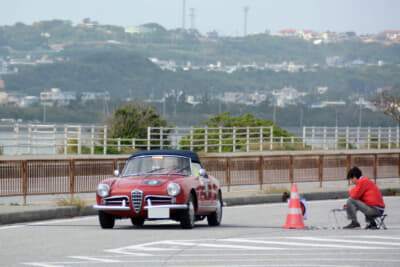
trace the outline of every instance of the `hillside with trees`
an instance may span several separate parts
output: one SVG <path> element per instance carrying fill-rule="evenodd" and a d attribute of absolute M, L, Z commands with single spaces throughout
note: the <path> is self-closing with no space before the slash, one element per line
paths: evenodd
<path fill-rule="evenodd" d="M 10 51 L 18 52 L 31 51 L 35 53 L 41 53 L 56 44 L 61 45 L 64 49 L 59 55 L 73 56 L 77 54 L 96 52 L 97 49 L 120 49 L 134 51 L 146 57 L 156 57 L 166 60 L 174 60 L 178 62 L 185 62 L 189 60 L 196 64 L 209 64 L 218 61 L 228 64 L 235 64 L 240 61 L 243 65 L 255 62 L 264 63 L 279 63 L 283 61 L 290 61 L 303 64 L 323 64 L 328 56 L 339 56 L 348 61 L 358 59 L 375 64 L 379 60 L 393 64 L 400 64 L 400 45 L 385 46 L 377 43 L 364 43 L 358 40 L 351 39 L 347 41 L 317 45 L 298 38 L 287 38 L 272 36 L 268 34 L 257 34 L 244 37 L 221 37 L 217 36 L 210 38 L 202 35 L 195 30 L 185 30 L 177 29 L 167 30 L 163 27 L 155 23 L 149 23 L 141 26 L 148 28 L 148 32 L 135 34 L 127 33 L 123 27 L 110 25 L 101 25 L 87 18 L 81 24 L 73 25 L 71 21 L 60 20 L 44 21 L 37 22 L 31 25 L 20 23 L 10 26 L 0 26 L 0 55 L 9 55 Z"/>
<path fill-rule="evenodd" d="M 159 98 L 171 90 L 181 90 L 187 95 L 201 96 L 207 93 L 213 96 L 229 91 L 251 92 L 256 91 L 270 91 L 287 86 L 291 86 L 302 92 L 313 93 L 318 86 L 326 86 L 330 89 L 324 98 L 332 100 L 344 99 L 353 94 L 373 95 L 376 89 L 392 85 L 400 84 L 400 67 L 396 65 L 388 65 L 380 67 L 374 66 L 363 68 L 343 69 L 333 68 L 321 69 L 315 72 L 276 72 L 268 70 L 244 70 L 231 73 L 197 70 L 185 71 L 179 70 L 175 72 L 166 70 L 163 71 L 145 57 L 136 53 L 124 51 L 116 51 L 114 52 L 102 52 L 72 59 L 68 61 L 37 66 L 21 66 L 18 73 L 3 77 L 6 87 L 6 91 L 17 91 L 27 94 L 39 95 L 41 91 L 49 90 L 51 88 L 60 88 L 65 91 L 72 91 L 76 92 L 91 91 L 96 92 L 109 91 L 112 98 L 118 99 L 125 98 L 149 98 L 150 92 Z"/>
<path fill-rule="evenodd" d="M 155 23 L 140 25 L 148 30 L 144 33 L 130 33 L 120 26 L 102 25 L 87 18 L 80 24 L 76 25 L 64 20 L 41 21 L 30 25 L 20 23 L 10 26 L 0 26 L 0 58 L 8 62 L 12 59 L 25 59 L 50 58 L 58 60 L 51 64 L 13 64 L 11 68 L 16 71 L 1 76 L 5 86 L 4 92 L 38 96 L 41 92 L 56 88 L 72 92 L 109 92 L 111 99 L 108 109 L 123 106 L 125 100 L 145 99 L 167 119 L 180 124 L 199 123 L 214 115 L 231 110 L 233 115 L 251 113 L 283 125 L 358 125 L 358 116 L 354 110 L 354 100 L 363 97 L 367 99 L 375 98 L 378 88 L 400 88 L 400 44 L 385 45 L 376 42 L 366 43 L 354 38 L 338 42 L 324 43 L 317 45 L 299 38 L 288 38 L 273 36 L 266 33 L 237 37 L 222 37 L 215 34 L 204 36 L 195 30 L 167 29 Z M 104 103 L 90 104 L 85 105 L 77 101 L 64 108 L 54 108 L 47 117 L 49 121 L 59 122 L 63 120 L 85 122 L 102 121 L 107 112 Z M 219 62 L 226 65 L 243 66 L 254 63 L 261 66 L 291 62 L 305 67 L 295 72 L 251 68 L 238 68 L 234 71 L 209 71 L 202 67 Z M 222 96 L 224 92 L 266 92 L 269 97 L 263 103 L 256 105 L 246 105 L 217 101 L 217 96 Z M 271 93 L 285 87 L 292 87 L 305 94 L 295 106 L 273 109 Z M 1 107 L 1 115 L 32 120 L 41 120 L 43 110 L 39 105 L 25 110 L 13 107 Z M 363 116 L 369 126 L 394 124 L 381 114 L 365 110 Z M 175 71 L 164 70 L 152 62 L 150 58 L 166 61 L 173 61 L 182 66 L 189 64 L 198 67 L 185 70 L 178 66 Z M 326 101 L 346 101 L 346 108 L 325 108 L 316 113 L 309 105 Z M 362 61 L 363 65 L 340 67 L 327 66 L 326 62 L 328 57 L 338 57 L 345 62 Z M 198 104 L 192 105 L 185 102 L 184 97 L 194 95 Z M 316 91 L 317 86 L 330 88 L 322 95 Z"/>

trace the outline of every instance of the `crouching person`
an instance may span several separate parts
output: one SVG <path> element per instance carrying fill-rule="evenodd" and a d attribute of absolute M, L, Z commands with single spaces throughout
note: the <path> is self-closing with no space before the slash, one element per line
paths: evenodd
<path fill-rule="evenodd" d="M 351 223 L 343 228 L 346 229 L 351 229 L 360 227 L 356 214 L 358 210 L 362 212 L 365 215 L 367 224 L 366 229 L 377 229 L 377 226 L 375 222 L 375 217 L 381 216 L 383 214 L 385 206 L 381 193 L 377 185 L 366 177 L 362 176 L 362 173 L 360 169 L 354 166 L 348 173 L 347 177 L 355 186 L 349 192 L 350 197 L 348 199 L 346 205 L 347 216 Z"/>

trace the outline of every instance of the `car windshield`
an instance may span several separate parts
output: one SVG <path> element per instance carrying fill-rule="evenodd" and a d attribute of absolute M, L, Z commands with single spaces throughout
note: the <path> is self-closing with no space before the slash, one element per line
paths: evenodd
<path fill-rule="evenodd" d="M 128 176 L 146 174 L 170 174 L 191 175 L 191 168 L 190 159 L 185 157 L 178 156 L 162 155 L 151 155 L 149 156 L 142 156 L 130 159 L 126 164 L 122 172 L 121 176 Z"/>

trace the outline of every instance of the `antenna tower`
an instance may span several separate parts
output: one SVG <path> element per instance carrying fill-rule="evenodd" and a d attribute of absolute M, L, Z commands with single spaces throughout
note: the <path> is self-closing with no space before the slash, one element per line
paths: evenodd
<path fill-rule="evenodd" d="M 191 29 L 194 30 L 195 28 L 195 10 L 194 8 L 190 8 L 190 15 L 189 15 L 191 19 Z"/>
<path fill-rule="evenodd" d="M 248 35 L 247 34 L 247 19 L 249 8 L 249 6 L 245 6 L 243 10 L 244 10 L 244 36 Z"/>
<path fill-rule="evenodd" d="M 185 20 L 186 12 L 185 14 L 186 6 L 185 8 L 186 4 L 186 0 L 182 0 L 182 29 L 185 29 Z"/>

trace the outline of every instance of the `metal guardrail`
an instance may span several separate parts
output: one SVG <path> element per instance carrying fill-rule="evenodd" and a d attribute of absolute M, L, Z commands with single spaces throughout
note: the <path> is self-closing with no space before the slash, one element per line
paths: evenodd
<path fill-rule="evenodd" d="M 300 183 L 311 182 L 318 183 L 321 188 L 324 182 L 333 181 L 342 181 L 347 183 L 346 175 L 351 166 L 358 166 L 362 169 L 364 174 L 375 181 L 379 179 L 400 177 L 400 153 L 380 152 L 376 153 L 350 154 L 352 153 L 332 154 L 328 153 L 324 154 L 286 154 L 264 155 L 230 156 L 206 156 L 200 157 L 203 165 L 209 174 L 215 176 L 219 181 L 221 185 L 227 187 L 228 192 L 232 186 L 243 185 L 258 185 L 261 190 L 263 185 L 272 184 Z M 25 204 L 27 195 L 62 194 L 70 194 L 95 192 L 98 183 L 105 178 L 112 176 L 114 170 L 123 168 L 127 158 L 109 159 L 94 159 L 10 160 L 0 161 L 0 197 L 11 196 L 23 196 Z"/>
<path fill-rule="evenodd" d="M 274 135 L 274 127 L 205 127 L 201 128 L 189 127 L 147 127 L 147 138 L 136 139 L 110 138 L 107 126 L 86 125 L 51 125 L 21 124 L 5 125 L 0 123 L 0 154 L 7 155 L 50 154 L 78 155 L 87 154 L 114 154 L 124 152 L 128 154 L 136 150 L 165 149 L 171 148 L 210 152 L 240 152 L 282 150 L 340 150 L 361 149 L 366 150 L 377 149 L 388 150 L 400 148 L 400 127 L 377 128 L 367 127 L 303 127 L 302 136 L 283 137 Z"/>

